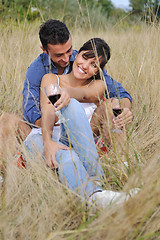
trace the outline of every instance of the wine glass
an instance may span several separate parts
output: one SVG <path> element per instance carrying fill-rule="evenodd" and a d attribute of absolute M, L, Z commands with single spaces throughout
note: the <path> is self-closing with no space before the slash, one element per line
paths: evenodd
<path fill-rule="evenodd" d="M 115 96 L 112 100 L 111 105 L 112 110 L 115 118 L 120 114 L 122 113 L 122 109 L 120 103 L 120 99 L 116 97 Z M 115 129 L 114 127 L 113 132 L 116 132 L 121 133 L 122 132 L 121 129 L 120 129 L 115 126 Z"/>
<path fill-rule="evenodd" d="M 51 103 L 54 105 L 55 102 L 60 98 L 61 94 L 61 90 L 58 84 L 56 83 L 52 84 L 51 84 L 45 87 L 45 92 Z"/>
<path fill-rule="evenodd" d="M 56 83 L 48 85 L 44 88 L 44 89 L 47 96 L 52 104 L 54 105 L 57 100 L 61 97 L 61 90 L 58 84 Z M 55 110 L 56 114 L 59 119 L 58 123 L 57 121 L 56 124 L 56 125 L 60 123 L 63 119 L 62 118 L 61 112 L 60 111 L 56 111 L 56 107 Z"/>

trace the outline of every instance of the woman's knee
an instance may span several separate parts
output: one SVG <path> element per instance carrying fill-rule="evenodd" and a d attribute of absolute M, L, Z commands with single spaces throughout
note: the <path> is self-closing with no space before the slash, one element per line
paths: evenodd
<path fill-rule="evenodd" d="M 81 105 L 76 99 L 72 98 L 71 98 L 70 102 L 66 108 L 69 109 L 73 110 L 73 109 L 77 110 L 77 108 L 81 107 Z"/>
<path fill-rule="evenodd" d="M 66 119 L 70 118 L 69 119 L 74 121 L 74 123 L 78 121 L 76 120 L 79 120 L 80 117 L 82 117 L 86 116 L 84 109 L 81 104 L 81 103 L 77 101 L 78 100 L 72 98 L 69 104 L 65 108 L 61 109 L 63 115 Z"/>

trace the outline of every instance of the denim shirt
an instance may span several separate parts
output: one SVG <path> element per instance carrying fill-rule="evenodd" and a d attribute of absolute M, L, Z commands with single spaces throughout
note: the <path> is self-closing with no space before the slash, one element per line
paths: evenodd
<path fill-rule="evenodd" d="M 23 116 L 24 120 L 32 124 L 35 124 L 35 121 L 41 118 L 40 105 L 40 89 L 41 81 L 44 75 L 48 73 L 58 74 L 58 71 L 56 67 L 53 63 L 53 62 L 49 60 L 49 56 L 43 52 L 43 53 L 39 55 L 37 59 L 34 60 L 28 68 L 26 73 L 26 77 L 24 82 L 23 95 Z M 117 96 L 117 95 L 121 98 L 129 98 L 132 103 L 132 99 L 129 93 L 123 88 L 121 84 L 117 82 L 108 75 L 106 70 L 104 68 L 103 72 L 105 79 L 107 87 L 106 96 L 107 98 L 111 98 Z M 72 55 L 70 59 L 70 64 L 64 70 L 63 74 L 67 74 L 72 70 L 72 66 L 76 56 L 77 52 L 78 51 L 74 50 L 73 51 Z"/>

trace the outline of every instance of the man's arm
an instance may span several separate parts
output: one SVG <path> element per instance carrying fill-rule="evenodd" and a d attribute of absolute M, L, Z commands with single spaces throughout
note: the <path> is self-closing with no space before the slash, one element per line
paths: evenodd
<path fill-rule="evenodd" d="M 121 106 L 123 110 L 122 114 L 121 114 L 112 120 L 116 125 L 117 127 L 121 127 L 132 122 L 133 116 L 131 109 L 132 99 L 131 95 L 121 86 L 123 85 L 113 79 L 108 75 L 106 70 L 104 68 L 104 71 L 103 71 L 106 82 L 107 89 L 106 94 L 106 98 L 112 98 L 117 97 L 121 99 Z"/>
<path fill-rule="evenodd" d="M 36 121 L 41 118 L 40 107 L 40 86 L 42 78 L 45 73 L 44 67 L 40 56 L 28 67 L 26 74 L 23 91 L 23 116 L 24 120 L 25 120 L 32 124 L 35 124 Z"/>
<path fill-rule="evenodd" d="M 127 125 L 127 124 L 131 123 L 133 119 L 133 115 L 131 109 L 131 103 L 129 99 L 128 98 L 124 98 L 122 99 L 121 100 L 121 108 L 123 109 L 122 113 L 115 118 L 113 118 L 113 123 L 119 128 L 120 128 Z"/>
<path fill-rule="evenodd" d="M 28 122 L 34 125 L 37 120 L 41 118 L 40 108 L 39 101 L 39 87 L 37 87 L 32 84 L 31 85 L 27 78 L 25 81 L 23 92 L 23 119 Z"/>
<path fill-rule="evenodd" d="M 122 98 L 121 101 L 121 105 L 123 109 L 125 108 L 129 108 L 127 109 L 131 110 L 131 101 L 127 98 Z"/>
<path fill-rule="evenodd" d="M 128 98 L 132 104 L 132 98 L 130 94 L 123 88 L 122 84 L 121 84 L 113 79 L 113 78 L 108 75 L 106 69 L 104 69 L 103 72 L 106 83 L 107 90 L 106 91 L 106 98 L 108 98 L 119 97 L 120 99 L 124 98 Z"/>

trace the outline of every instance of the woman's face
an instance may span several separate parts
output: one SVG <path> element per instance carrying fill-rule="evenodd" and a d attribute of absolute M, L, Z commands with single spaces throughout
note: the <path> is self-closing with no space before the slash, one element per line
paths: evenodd
<path fill-rule="evenodd" d="M 78 53 L 75 59 L 72 70 L 75 77 L 76 78 L 81 79 L 85 79 L 85 80 L 90 78 L 98 73 L 98 59 L 94 58 L 91 58 L 85 57 L 84 53 L 88 52 L 87 51 L 83 51 L 79 53 Z"/>

